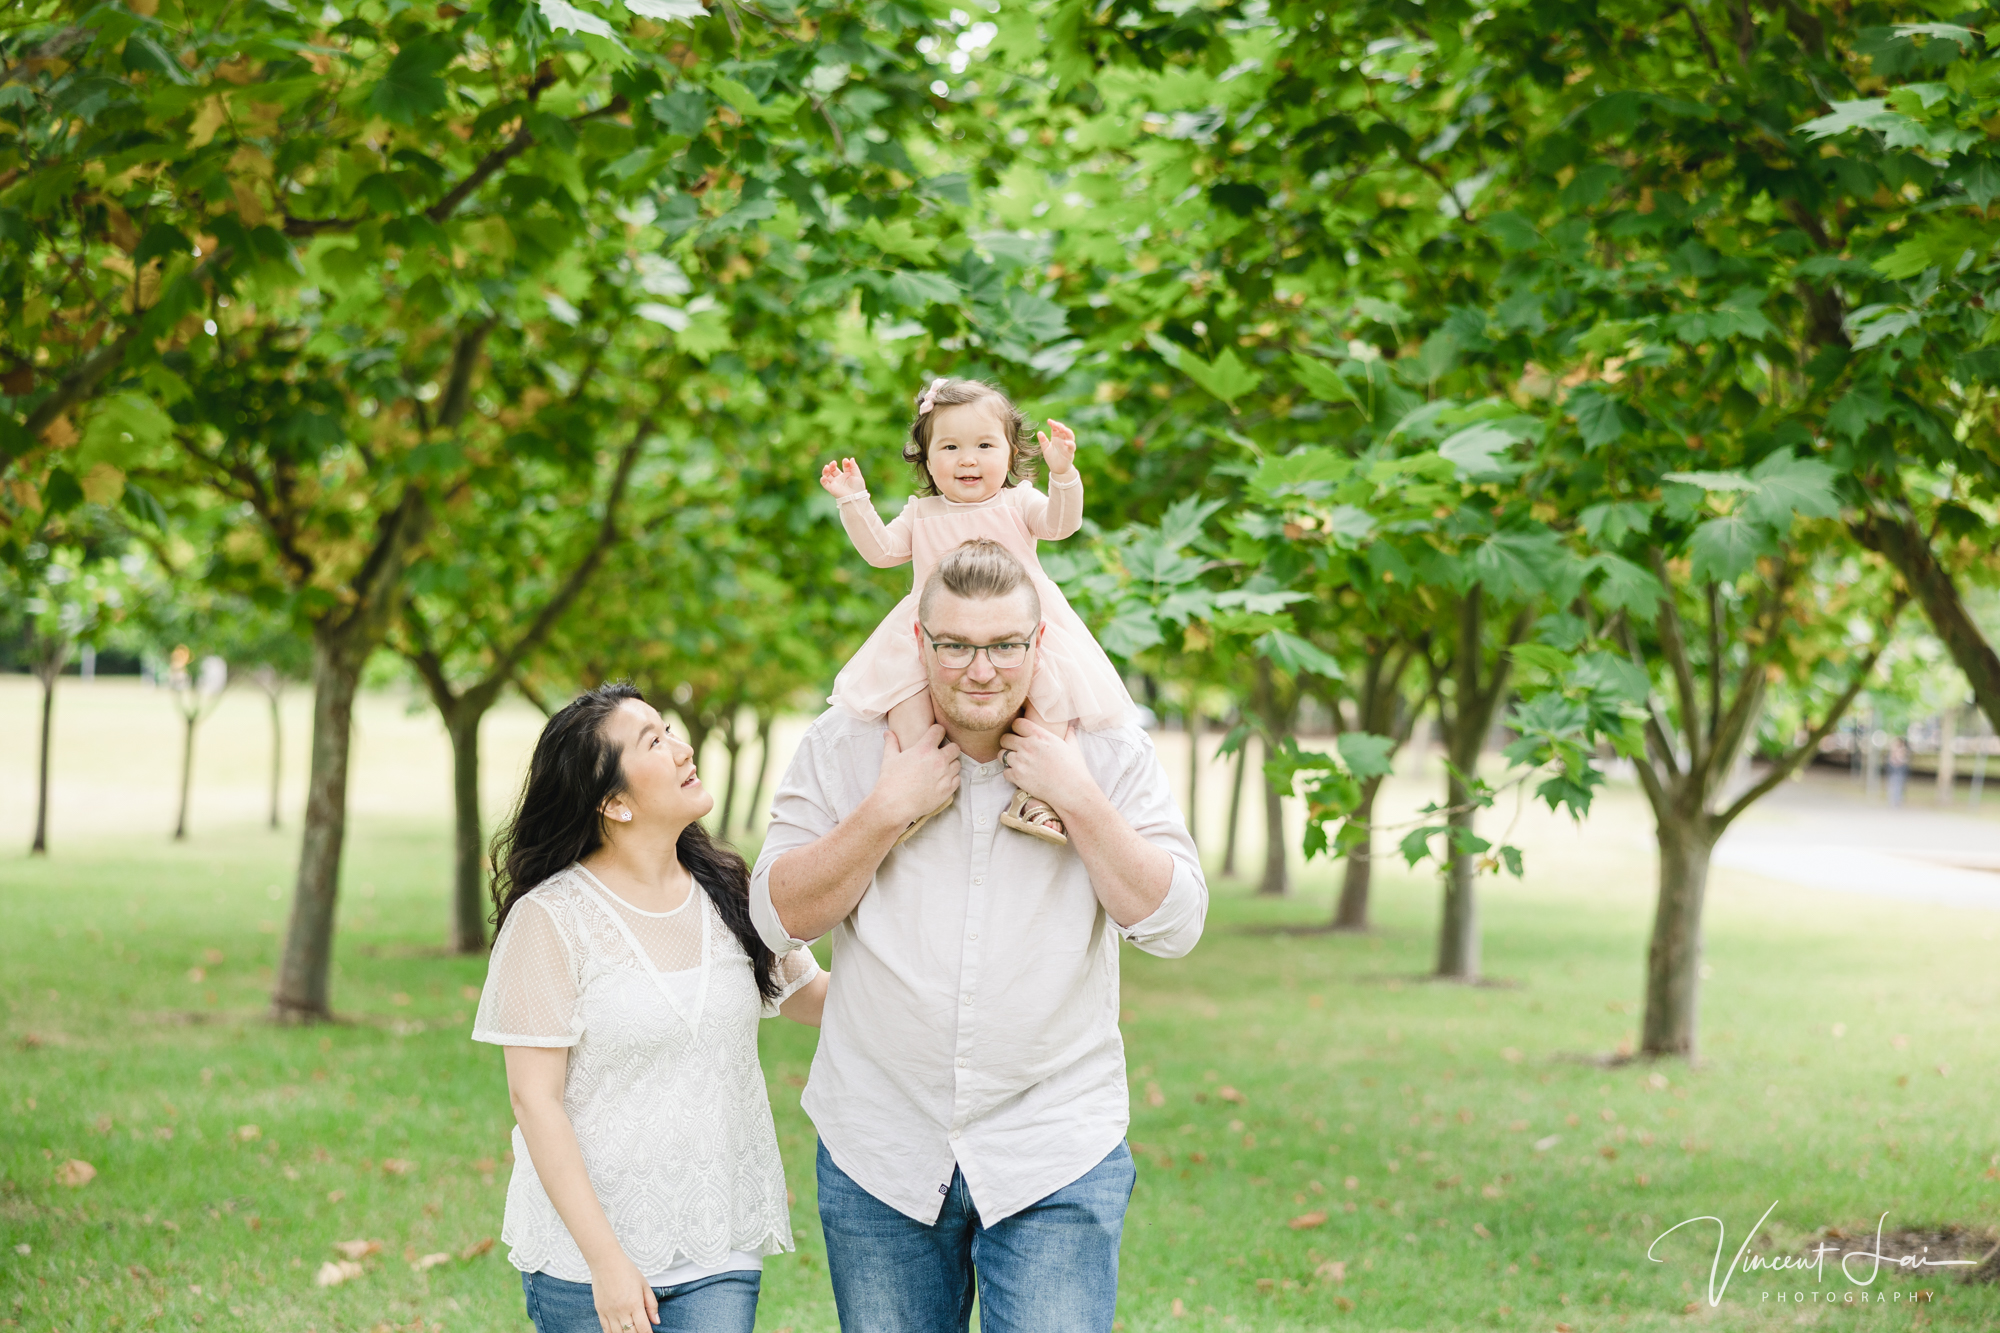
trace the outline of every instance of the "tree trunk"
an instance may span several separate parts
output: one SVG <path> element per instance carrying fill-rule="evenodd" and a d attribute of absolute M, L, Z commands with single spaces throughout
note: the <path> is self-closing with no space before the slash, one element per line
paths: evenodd
<path fill-rule="evenodd" d="M 479 782 L 479 734 L 485 708 L 463 698 L 445 719 L 452 750 L 454 806 L 455 811 L 453 901 L 448 947 L 457 954 L 477 954 L 486 950 L 485 926 L 487 910 L 486 876 Z"/>
<path fill-rule="evenodd" d="M 1265 796 L 1265 863 L 1258 890 L 1259 895 L 1284 896 L 1289 895 L 1288 859 L 1283 814 L 1283 792 L 1267 779 L 1263 784 Z"/>
<path fill-rule="evenodd" d="M 1185 711 L 1185 722 L 1190 748 L 1189 773 L 1188 785 L 1189 789 L 1186 816 L 1186 823 L 1190 841 L 1195 843 L 1199 853 L 1199 839 L 1197 833 L 1197 815 L 1199 804 L 1201 759 L 1201 747 L 1203 723 L 1199 708 L 1191 706 Z"/>
<path fill-rule="evenodd" d="M 1936 798 L 1939 804 L 1948 806 L 1953 803 L 1955 792 L 1955 758 L 1957 708 L 1950 708 L 1941 713 L 1940 722 L 1939 749 L 1936 772 Z"/>
<path fill-rule="evenodd" d="M 1660 861 L 1656 913 L 1647 959 L 1647 982 L 1641 1049 L 1646 1056 L 1682 1056 L 1693 1062 L 1697 1053 L 1697 1004 L 1701 958 L 1701 916 L 1712 849 L 1719 832 L 1706 814 L 1690 818 L 1676 815 L 1657 819 L 1656 830 Z"/>
<path fill-rule="evenodd" d="M 1969 611 L 1950 572 L 1939 563 L 1929 541 L 1912 516 L 1898 504 L 1894 515 L 1871 511 L 1854 530 L 1863 544 L 1883 555 L 1898 572 L 1923 609 L 1938 639 L 1943 643 L 1972 688 L 1977 705 L 1996 729 L 2000 729 L 2000 655 Z"/>
<path fill-rule="evenodd" d="M 46 663 L 38 665 L 36 672 L 42 686 L 42 699 L 38 772 L 37 811 L 30 855 L 46 855 L 48 851 L 47 831 L 50 788 L 50 759 L 51 755 L 53 696 L 65 652 L 54 655 L 52 670 Z"/>
<path fill-rule="evenodd" d="M 324 625 L 315 629 L 313 647 L 314 710 L 307 806 L 292 914 L 273 999 L 273 1016 L 280 1021 L 313 1022 L 330 1020 L 329 987 L 334 915 L 344 837 L 353 707 L 362 667 L 375 640 L 356 633 L 352 624 L 338 629 Z"/>
<path fill-rule="evenodd" d="M 274 830 L 280 828 L 281 782 L 281 745 L 282 735 L 281 712 L 281 682 L 275 682 L 268 690 L 271 726 L 271 754 L 269 827 Z"/>
<path fill-rule="evenodd" d="M 1472 855 L 1457 848 L 1457 830 L 1472 832 L 1476 811 L 1470 808 L 1470 789 L 1455 773 L 1447 774 L 1447 824 L 1453 832 L 1443 876 L 1443 897 L 1436 970 L 1437 976 L 1469 982 L 1480 979 L 1480 938 L 1475 887 L 1475 863 Z M 1451 745 L 1453 762 L 1459 772 L 1470 774 L 1479 754 L 1475 740 L 1469 762 L 1461 762 L 1461 744 Z"/>
<path fill-rule="evenodd" d="M 1248 740 L 1247 736 L 1236 754 L 1228 812 L 1228 821 L 1222 870 L 1224 878 L 1233 878 L 1237 873 L 1237 853 L 1239 837 L 1241 806 L 1247 766 Z"/>
<path fill-rule="evenodd" d="M 774 719 L 771 714 L 759 714 L 757 718 L 757 737 L 759 745 L 759 759 L 752 790 L 742 829 L 746 835 L 750 833 L 762 801 L 771 755 L 771 735 Z"/>
<path fill-rule="evenodd" d="M 1346 854 L 1341 889 L 1331 928 L 1337 931 L 1364 932 L 1369 929 L 1369 902 L 1372 883 L 1372 833 L 1366 833 L 1361 843 Z M 1360 800 L 1350 822 L 1365 826 L 1371 823 L 1374 802 L 1381 783 L 1381 778 L 1371 778 L 1361 784 Z"/>
<path fill-rule="evenodd" d="M 184 738 L 177 820 L 173 837 L 173 841 L 185 841 L 187 837 L 192 771 L 192 759 L 199 713 L 184 711 Z"/>
<path fill-rule="evenodd" d="M 738 763 L 742 741 L 737 729 L 737 720 L 733 711 L 720 729 L 722 741 L 729 761 L 720 828 L 721 835 L 726 839 L 732 827 L 739 772 Z"/>

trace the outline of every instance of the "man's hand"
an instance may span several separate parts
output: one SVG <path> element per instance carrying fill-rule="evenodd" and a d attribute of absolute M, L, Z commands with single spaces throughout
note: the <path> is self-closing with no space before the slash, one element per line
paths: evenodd
<path fill-rule="evenodd" d="M 857 462 L 852 457 L 828 463 L 823 467 L 819 482 L 828 492 L 839 498 L 862 493 L 866 488 Z"/>
<path fill-rule="evenodd" d="M 999 739 L 1008 778 L 1016 786 L 1049 803 L 1061 816 L 1080 809 L 1086 802 L 1101 800 L 1103 795 L 1084 760 L 1073 721 L 1063 735 L 1024 716 L 1016 719 L 1010 732 Z"/>
<path fill-rule="evenodd" d="M 1077 449 L 1077 441 L 1072 430 L 1063 423 L 1051 419 L 1048 434 L 1038 432 L 1037 437 L 1043 460 L 1047 463 L 1051 478 L 1065 478 L 1074 471 L 1074 460 Z"/>
<path fill-rule="evenodd" d="M 884 816 L 893 818 L 900 828 L 938 809 L 955 795 L 961 782 L 960 749 L 956 744 L 944 744 L 944 728 L 934 722 L 912 749 L 903 752 L 892 730 L 886 735 L 880 774 L 867 801 L 878 805 Z"/>

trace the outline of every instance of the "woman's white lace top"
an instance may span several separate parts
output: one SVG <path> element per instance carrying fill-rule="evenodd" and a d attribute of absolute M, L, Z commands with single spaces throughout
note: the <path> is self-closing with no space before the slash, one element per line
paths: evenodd
<path fill-rule="evenodd" d="M 699 888 L 671 913 L 646 913 L 626 904 L 579 864 L 532 889 L 511 909 L 495 943 L 472 1038 L 501 1046 L 570 1047 L 564 1099 L 593 1188 L 623 1249 L 642 1273 L 662 1273 L 687 1264 L 718 1264 L 733 1251 L 765 1256 L 792 1249 L 786 1186 L 757 1049 L 757 1020 L 777 1014 L 777 1002 L 760 999 L 748 956 Z M 588 1283 L 590 1269 L 540 1182 L 518 1126 L 502 1233 L 515 1268 Z M 820 972 L 809 951 L 797 950 L 778 961 L 783 999 Z"/>

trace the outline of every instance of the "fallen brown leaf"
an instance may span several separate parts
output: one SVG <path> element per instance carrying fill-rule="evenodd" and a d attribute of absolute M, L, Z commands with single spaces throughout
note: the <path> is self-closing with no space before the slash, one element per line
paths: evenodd
<path fill-rule="evenodd" d="M 233 1137 L 240 1142 L 249 1142 L 261 1138 L 261 1128 L 254 1124 L 245 1124 L 238 1127 Z"/>
<path fill-rule="evenodd" d="M 470 1260 L 485 1254 L 492 1250 L 494 1246 L 494 1240 L 488 1236 L 468 1246 L 459 1253 L 460 1260 Z"/>
<path fill-rule="evenodd" d="M 1237 1104 L 1247 1104 L 1247 1097 L 1231 1085 L 1224 1085 L 1217 1089 L 1216 1094 L 1221 1100 Z"/>
<path fill-rule="evenodd" d="M 368 1239 L 351 1240 L 334 1242 L 332 1247 L 345 1258 L 356 1261 L 380 1253 L 384 1247 L 380 1241 Z"/>
<path fill-rule="evenodd" d="M 1335 1296 L 1335 1303 L 1343 1312 L 1351 1311 L 1355 1308 L 1352 1300 L 1344 1296 Z"/>
<path fill-rule="evenodd" d="M 70 1159 L 65 1161 L 56 1169 L 55 1176 L 58 1183 L 68 1188 L 81 1188 L 95 1178 L 97 1171 L 93 1165 L 80 1159 Z"/>
<path fill-rule="evenodd" d="M 409 1159 L 395 1158 L 384 1159 L 381 1165 L 381 1170 L 386 1175 L 405 1175 L 415 1168 L 415 1162 Z"/>
<path fill-rule="evenodd" d="M 421 1272 L 450 1261 L 452 1256 L 445 1252 L 436 1252 L 422 1256 L 410 1262 L 413 1270 Z"/>
<path fill-rule="evenodd" d="M 1344 1261 L 1329 1261 L 1320 1265 L 1315 1274 L 1320 1280 L 1337 1283 L 1344 1282 L 1346 1274 Z"/>
<path fill-rule="evenodd" d="M 1325 1224 L 1328 1218 L 1328 1213 L 1324 1210 L 1317 1210 L 1299 1215 L 1290 1219 L 1287 1225 L 1294 1230 L 1303 1230 L 1316 1228 Z"/>
<path fill-rule="evenodd" d="M 350 1260 L 336 1261 L 327 1261 L 321 1265 L 315 1276 L 315 1284 L 320 1287 L 331 1287 L 362 1276 L 366 1272 L 360 1263 Z"/>

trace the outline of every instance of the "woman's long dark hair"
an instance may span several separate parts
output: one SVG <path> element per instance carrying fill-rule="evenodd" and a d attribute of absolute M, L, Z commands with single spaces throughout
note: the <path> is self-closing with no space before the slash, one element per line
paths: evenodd
<path fill-rule="evenodd" d="M 613 682 L 578 696 L 549 719 L 537 741 L 516 811 L 495 837 L 490 852 L 496 873 L 492 888 L 496 934 L 514 905 L 530 890 L 603 847 L 603 804 L 625 788 L 619 750 L 602 733 L 606 722 L 624 701 L 645 699 L 629 682 Z M 715 843 L 698 821 L 684 829 L 677 842 L 678 861 L 695 878 L 750 959 L 759 993 L 769 1000 L 779 994 L 775 955 L 763 942 L 749 916 L 749 865 L 733 848 Z"/>

